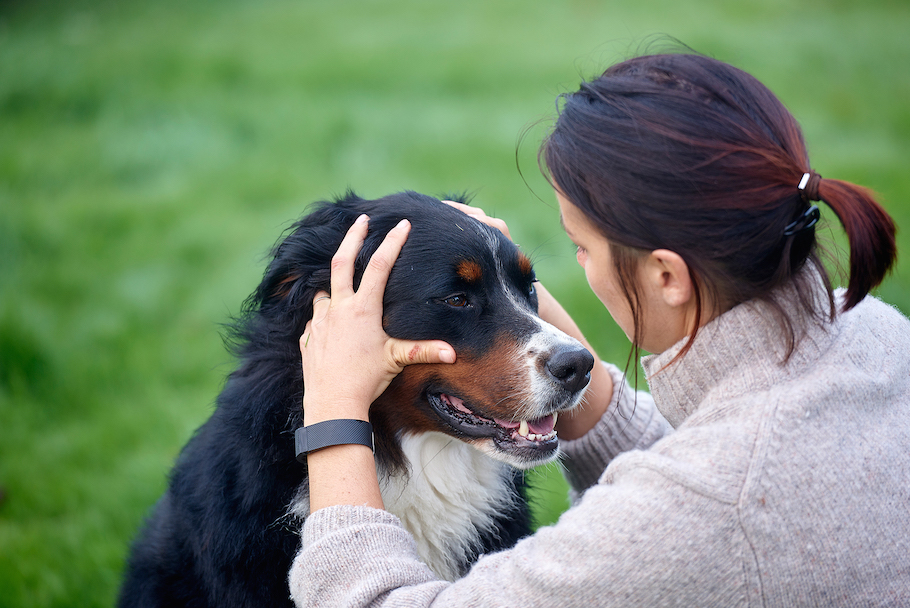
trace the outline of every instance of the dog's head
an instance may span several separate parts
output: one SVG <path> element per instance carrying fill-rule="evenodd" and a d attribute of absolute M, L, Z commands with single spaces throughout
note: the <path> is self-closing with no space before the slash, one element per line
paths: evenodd
<path fill-rule="evenodd" d="M 405 217 L 412 223 L 412 229 L 388 280 L 384 298 L 384 329 L 393 337 L 409 339 L 442 339 L 453 346 L 458 356 L 455 365 L 408 365 L 371 408 L 378 460 L 389 470 L 404 464 L 399 441 L 402 434 L 439 431 L 469 443 L 495 458 L 524 469 L 550 460 L 557 455 L 558 442 L 554 428 L 556 413 L 576 406 L 589 379 L 594 358 L 580 343 L 538 318 L 534 274 L 530 260 L 501 233 L 430 197 L 407 191 L 369 202 L 350 194 L 333 203 L 321 203 L 298 223 L 277 247 L 263 281 L 252 300 L 273 335 L 283 333 L 296 341 L 312 314 L 312 300 L 317 290 L 330 290 L 330 262 L 346 231 L 361 212 L 370 215 L 369 234 L 355 265 L 355 289 L 368 260 L 389 230 Z"/>

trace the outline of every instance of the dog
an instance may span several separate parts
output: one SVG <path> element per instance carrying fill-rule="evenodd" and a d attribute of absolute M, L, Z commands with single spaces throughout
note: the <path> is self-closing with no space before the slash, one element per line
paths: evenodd
<path fill-rule="evenodd" d="M 369 233 L 355 264 L 355 286 L 384 235 L 404 217 L 412 223 L 410 234 L 390 274 L 384 296 L 383 326 L 389 335 L 409 340 L 442 339 L 458 353 L 455 365 L 408 365 L 371 406 L 375 458 L 384 504 L 416 538 L 420 556 L 440 578 L 455 580 L 482 554 L 508 548 L 531 531 L 522 471 L 557 458 L 556 415 L 578 405 L 595 361 L 579 342 L 538 318 L 534 274 L 530 260 L 502 233 L 429 196 L 406 192 L 366 201 L 350 192 L 337 200 L 317 203 L 275 247 L 261 283 L 245 304 L 229 336 L 240 365 L 227 379 L 211 418 L 192 436 L 175 463 L 168 486 L 133 544 L 119 598 L 119 606 L 290 606 L 287 574 L 300 545 L 299 528 L 309 512 L 306 466 L 295 459 L 294 431 L 302 425 L 303 385 L 299 339 L 310 316 L 315 292 L 330 289 L 330 261 L 346 232 L 361 213 L 370 215 Z"/>

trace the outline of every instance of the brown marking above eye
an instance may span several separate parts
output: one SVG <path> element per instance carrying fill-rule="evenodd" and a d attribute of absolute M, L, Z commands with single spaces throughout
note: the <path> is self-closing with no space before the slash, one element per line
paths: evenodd
<path fill-rule="evenodd" d="M 527 276 L 531 276 L 533 273 L 532 268 L 532 264 L 529 258 L 522 252 L 517 252 L 517 260 L 519 269 L 523 275 Z"/>
<path fill-rule="evenodd" d="M 456 272 L 459 277 L 471 284 L 477 284 L 481 282 L 483 273 L 481 265 L 472 260 L 463 260 L 457 265 Z"/>

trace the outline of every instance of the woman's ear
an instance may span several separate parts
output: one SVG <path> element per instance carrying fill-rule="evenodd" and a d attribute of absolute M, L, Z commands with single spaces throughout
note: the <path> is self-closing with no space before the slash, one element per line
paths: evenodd
<path fill-rule="evenodd" d="M 672 251 L 664 249 L 657 249 L 649 253 L 643 265 L 643 277 L 647 284 L 648 291 L 656 296 L 667 306 L 671 308 L 687 307 L 694 304 L 694 293 L 691 276 L 689 272 L 688 266 L 680 255 Z"/>

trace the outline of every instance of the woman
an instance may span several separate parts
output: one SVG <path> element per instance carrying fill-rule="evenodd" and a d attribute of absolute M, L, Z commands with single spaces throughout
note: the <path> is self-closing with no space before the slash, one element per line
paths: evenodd
<path fill-rule="evenodd" d="M 884 278 L 895 258 L 894 225 L 865 189 L 821 177 L 811 169 L 799 127 L 780 102 L 753 77 L 726 64 L 698 55 L 645 56 L 620 63 L 567 98 L 540 153 L 559 202 L 561 218 L 591 287 L 639 351 L 651 394 L 633 392 L 617 367 L 599 365 L 582 412 L 559 420 L 567 474 L 578 500 L 557 524 L 542 529 L 509 551 L 483 557 L 466 577 L 454 583 L 438 582 L 417 558 L 409 535 L 383 510 L 369 448 L 358 445 L 336 445 L 308 456 L 312 512 L 302 531 L 303 547 L 290 575 L 292 593 L 299 606 L 699 606 L 898 605 L 910 599 L 910 321 L 867 293 Z M 438 342 L 408 343 L 391 339 L 380 330 L 381 296 L 388 271 L 407 235 L 406 223 L 390 232 L 355 294 L 352 288 L 352 262 L 368 226 L 365 219 L 352 227 L 333 264 L 332 297 L 317 296 L 315 316 L 301 342 L 306 386 L 305 425 L 328 419 L 366 419 L 369 404 L 407 363 L 454 361 L 452 348 Z M 850 242 L 850 277 L 846 292 L 833 292 L 817 253 L 815 201 L 824 201 L 841 220 Z M 578 329 L 550 295 L 540 289 L 541 315 L 579 338 Z M 473 215 L 505 230 L 505 226 L 472 209 Z"/>

